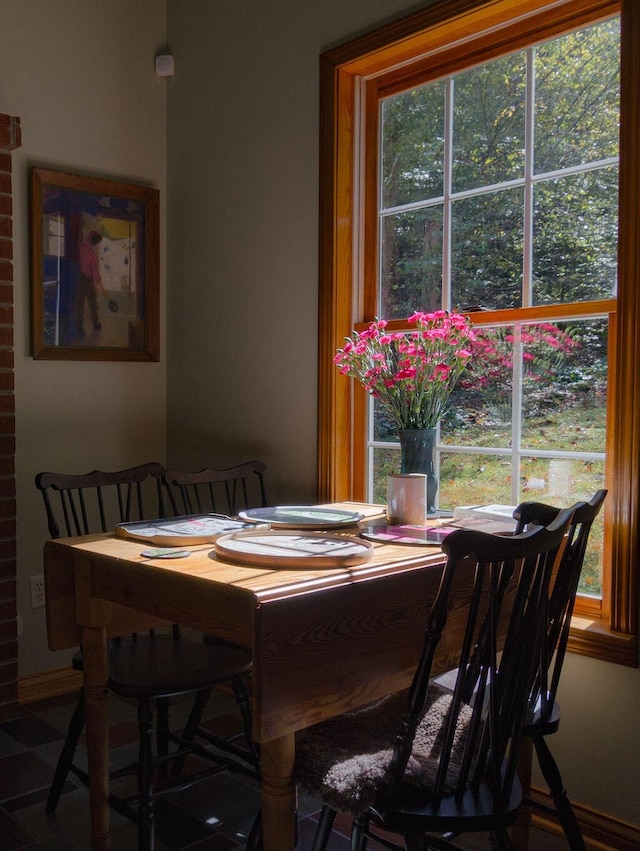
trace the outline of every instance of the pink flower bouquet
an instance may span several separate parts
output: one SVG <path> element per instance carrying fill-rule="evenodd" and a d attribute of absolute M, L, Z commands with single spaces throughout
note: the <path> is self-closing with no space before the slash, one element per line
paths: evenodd
<path fill-rule="evenodd" d="M 371 395 L 375 397 L 391 417 L 399 430 L 432 428 L 436 426 L 459 379 L 471 358 L 473 344 L 476 339 L 470 320 L 460 314 L 440 310 L 432 313 L 416 312 L 406 320 L 416 329 L 406 332 L 386 332 L 387 320 L 376 320 L 365 331 L 351 333 L 343 348 L 337 350 L 334 360 L 342 374 L 357 378 Z"/>

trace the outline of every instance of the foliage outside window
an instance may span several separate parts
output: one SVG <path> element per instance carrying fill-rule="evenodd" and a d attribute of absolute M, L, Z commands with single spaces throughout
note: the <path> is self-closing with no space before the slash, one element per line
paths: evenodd
<path fill-rule="evenodd" d="M 447 3 L 439 3 L 323 56 L 323 195 L 321 200 L 320 493 L 330 499 L 371 499 L 400 454 L 391 426 L 358 388 L 331 374 L 333 354 L 353 327 L 362 329 L 378 315 L 395 331 L 407 330 L 403 318 L 415 311 L 454 310 L 470 313 L 484 348 L 475 377 L 461 385 L 439 431 L 440 505 L 447 507 L 468 502 L 537 499 L 566 504 L 604 485 L 610 489 L 604 522 L 594 539 L 597 548 L 583 576 L 582 591 L 595 597 L 581 607 L 584 619 L 574 630 L 573 650 L 634 664 L 637 610 L 636 521 L 640 471 L 637 434 L 640 417 L 634 350 L 640 337 L 640 303 L 634 224 L 639 218 L 638 57 L 631 48 L 640 32 L 640 17 L 632 3 L 585 0 L 579 4 L 531 2 L 527 15 L 512 20 L 513 2 L 470 0 L 461 4 L 456 18 L 447 19 Z M 622 8 L 622 86 L 617 83 L 618 15 Z M 618 110 L 621 114 L 620 203 L 618 208 Z M 620 292 L 615 290 L 618 259 Z"/>

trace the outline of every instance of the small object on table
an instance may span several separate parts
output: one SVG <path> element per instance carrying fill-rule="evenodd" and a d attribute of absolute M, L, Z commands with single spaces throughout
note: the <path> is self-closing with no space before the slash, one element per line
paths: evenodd
<path fill-rule="evenodd" d="M 419 473 L 407 473 L 405 474 L 392 474 L 387 476 L 387 498 L 389 522 L 393 524 L 423 526 L 425 525 L 427 514 L 427 475 Z"/>
<path fill-rule="evenodd" d="M 151 549 L 146 549 L 141 552 L 141 556 L 145 558 L 154 559 L 159 558 L 164 559 L 183 558 L 190 555 L 190 551 L 188 550 L 177 548 L 149 548 Z"/>
<path fill-rule="evenodd" d="M 378 524 L 374 523 L 365 525 L 361 531 L 362 537 L 369 540 L 385 543 L 438 547 L 448 534 L 456 530 L 451 526 L 434 525 L 430 526 L 406 524 Z"/>

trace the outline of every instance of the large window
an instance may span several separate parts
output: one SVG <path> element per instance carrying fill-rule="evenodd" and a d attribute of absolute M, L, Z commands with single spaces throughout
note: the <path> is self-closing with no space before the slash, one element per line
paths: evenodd
<path fill-rule="evenodd" d="M 323 56 L 323 159 L 319 481 L 327 498 L 381 499 L 383 478 L 397 464 L 397 439 L 360 388 L 330 371 L 332 353 L 350 331 L 380 315 L 401 331 L 410 312 L 444 307 L 469 312 L 480 333 L 476 373 L 458 392 L 450 413 L 441 423 L 439 441 L 440 505 L 532 499 L 567 505 L 605 485 L 610 490 L 604 522 L 594 537 L 595 549 L 582 578 L 581 623 L 576 622 L 574 649 L 634 664 L 637 600 L 635 516 L 639 483 L 636 434 L 640 399 L 636 388 L 635 341 L 640 323 L 633 232 L 638 220 L 638 195 L 622 176 L 618 205 L 619 169 L 637 181 L 638 111 L 631 31 L 640 24 L 635 4 L 582 0 L 560 4 L 531 0 L 525 14 L 513 19 L 514 2 L 467 2 L 455 19 L 446 19 L 446 3 L 437 3 L 397 24 Z M 620 6 L 624 33 L 620 44 Z"/>
<path fill-rule="evenodd" d="M 564 505 L 589 496 L 605 484 L 608 319 L 615 311 L 618 197 L 619 75 L 619 16 L 614 17 L 434 81 L 430 81 L 379 100 L 378 317 L 398 320 L 418 310 L 454 309 L 473 313 L 479 338 L 469 370 L 441 427 L 437 458 L 440 508 L 479 502 L 517 503 L 531 498 Z M 370 404 L 367 464 L 367 498 L 383 502 L 387 473 L 396 471 L 398 451 L 389 448 L 398 437 L 386 418 Z M 598 599 L 602 596 L 603 521 L 593 531 L 581 591 Z M 538 307 L 556 305 L 559 312 L 533 322 Z M 494 322 L 485 326 L 481 311 L 494 310 Z M 529 308 L 526 323 L 516 319 L 523 308 Z"/>

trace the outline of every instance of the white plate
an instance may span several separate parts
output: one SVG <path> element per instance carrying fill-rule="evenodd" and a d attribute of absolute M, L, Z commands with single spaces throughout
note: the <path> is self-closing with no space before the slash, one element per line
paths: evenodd
<path fill-rule="evenodd" d="M 200 515 L 190 515 L 144 521 L 125 522 L 116 525 L 115 534 L 119 537 L 140 540 L 152 545 L 176 547 L 206 543 L 211 543 L 222 534 L 249 528 L 256 528 L 255 524 L 250 524 L 223 515 L 204 514 Z"/>
<path fill-rule="evenodd" d="M 349 535 L 332 535 L 320 532 L 299 532 L 279 530 L 267 531 L 236 532 L 219 537 L 214 544 L 216 554 L 226 560 L 241 564 L 261 567 L 290 569 L 301 568 L 321 569 L 347 567 L 368 561 L 373 553 L 373 545 L 367 541 Z"/>
<path fill-rule="evenodd" d="M 273 527 L 288 529 L 332 529 L 355 525 L 365 516 L 361 513 L 338 509 L 325 508 L 311 505 L 304 506 L 293 505 L 285 506 L 266 507 L 249 509 L 239 512 L 239 517 L 248 521 L 269 523 Z"/>

